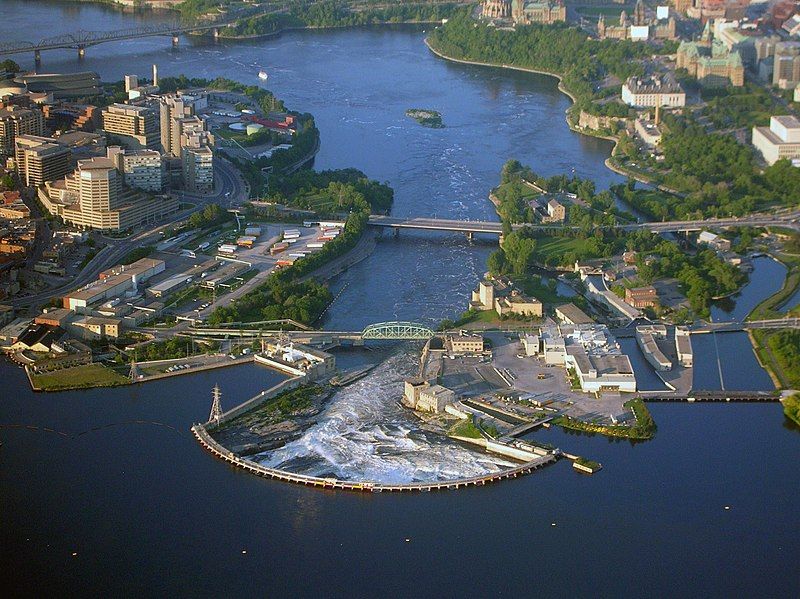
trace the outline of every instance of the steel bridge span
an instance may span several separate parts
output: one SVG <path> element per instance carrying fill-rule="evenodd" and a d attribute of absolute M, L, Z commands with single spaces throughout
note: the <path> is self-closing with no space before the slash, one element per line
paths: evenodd
<path fill-rule="evenodd" d="M 421 323 L 393 321 L 371 324 L 360 331 L 284 331 L 238 328 L 209 328 L 193 327 L 186 330 L 187 334 L 197 337 L 224 338 L 277 338 L 283 336 L 295 341 L 304 342 L 331 342 L 345 340 L 359 342 L 366 340 L 425 340 L 434 336 L 434 331 Z"/>
<path fill-rule="evenodd" d="M 40 59 L 40 53 L 45 50 L 66 49 L 77 49 L 79 57 L 83 57 L 87 47 L 107 42 L 120 41 L 156 36 L 171 36 L 173 46 L 178 46 L 178 35 L 193 32 L 211 31 L 216 38 L 220 29 L 228 25 L 233 21 L 212 23 L 205 23 L 190 25 L 179 22 L 110 31 L 89 31 L 79 30 L 75 32 L 42 39 L 36 42 L 29 41 L 0 43 L 0 56 L 33 52 L 37 63 Z"/>

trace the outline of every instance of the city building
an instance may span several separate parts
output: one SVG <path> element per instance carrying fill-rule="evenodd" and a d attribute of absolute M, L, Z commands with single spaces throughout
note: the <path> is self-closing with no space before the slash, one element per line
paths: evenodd
<path fill-rule="evenodd" d="M 677 67 L 686 69 L 690 76 L 694 77 L 703 85 L 710 87 L 718 87 L 730 85 L 740 87 L 744 85 L 744 66 L 741 56 L 738 51 L 729 51 L 723 43 L 717 40 L 713 40 L 710 45 L 704 42 L 682 42 L 678 48 L 677 57 Z"/>
<path fill-rule="evenodd" d="M 510 280 L 498 278 L 487 278 L 480 282 L 477 290 L 473 290 L 469 308 L 477 310 L 495 310 L 499 316 L 516 315 L 531 317 L 541 317 L 543 313 L 543 304 L 537 299 L 526 296 L 516 289 Z"/>
<path fill-rule="evenodd" d="M 700 19 L 703 23 L 716 19 L 742 19 L 751 0 L 693 0 L 692 6 L 687 9 L 686 13 L 689 18 Z"/>
<path fill-rule="evenodd" d="M 634 129 L 636 133 L 646 146 L 653 148 L 657 147 L 660 143 L 663 133 L 659 124 L 653 119 L 647 118 L 648 114 L 634 121 Z M 661 107 L 655 107 L 658 109 Z"/>
<path fill-rule="evenodd" d="M 23 135 L 33 135 L 40 136 L 44 134 L 44 114 L 36 108 L 24 108 L 14 105 L 10 105 L 0 109 L 0 157 L 14 157 L 16 137 Z"/>
<path fill-rule="evenodd" d="M 640 77 L 635 76 L 631 77 L 623 84 L 621 95 L 622 101 L 632 107 L 669 107 L 673 108 L 686 106 L 686 94 L 677 81 L 669 74 L 653 74 L 648 76 Z"/>
<path fill-rule="evenodd" d="M 446 346 L 448 351 L 452 354 L 478 354 L 483 352 L 484 348 L 484 341 L 482 335 L 478 334 L 467 334 L 463 333 L 456 335 L 446 335 Z"/>
<path fill-rule="evenodd" d="M 62 218 L 66 223 L 85 228 L 108 230 L 125 230 L 146 222 L 153 222 L 178 210 L 178 200 L 170 196 L 150 196 L 123 185 L 124 178 L 118 169 L 115 160 L 108 158 L 93 158 L 78 162 L 78 168 L 63 179 L 47 183 L 39 191 L 39 199 L 49 212 Z"/>
<path fill-rule="evenodd" d="M 630 288 L 625 289 L 625 301 L 635 308 L 640 308 L 656 307 L 658 304 L 658 296 L 655 287 L 651 286 L 642 286 L 644 287 Z"/>
<path fill-rule="evenodd" d="M 775 44 L 774 54 L 772 58 L 772 84 L 781 89 L 794 89 L 800 82 L 800 41 L 786 41 Z"/>
<path fill-rule="evenodd" d="M 716 234 L 709 231 L 701 231 L 698 236 L 698 244 L 705 245 L 722 252 L 730 251 L 731 247 L 731 241 Z"/>
<path fill-rule="evenodd" d="M 485 0 L 482 6 L 482 16 L 489 19 L 502 18 L 507 18 L 511 17 L 511 0 Z"/>
<path fill-rule="evenodd" d="M 209 193 L 213 191 L 214 187 L 213 152 L 209 146 L 202 146 L 198 147 L 187 147 L 183 148 L 182 168 L 184 186 L 187 191 L 198 193 Z"/>
<path fill-rule="evenodd" d="M 6 191 L 0 193 L 0 218 L 11 220 L 27 219 L 30 218 L 30 210 L 27 205 L 23 202 L 19 191 Z"/>
<path fill-rule="evenodd" d="M 31 135 L 19 135 L 15 141 L 15 162 L 17 173 L 22 181 L 27 186 L 39 187 L 48 181 L 53 181 L 62 178 L 72 170 L 71 164 L 72 156 L 70 149 L 59 143 L 56 139 Z"/>
<path fill-rule="evenodd" d="M 566 219 L 566 210 L 565 206 L 555 199 L 550 199 L 547 204 L 547 222 L 564 222 Z"/>
<path fill-rule="evenodd" d="M 195 115 L 194 102 L 188 102 L 182 97 L 175 94 L 168 95 L 162 95 L 159 101 L 160 121 L 160 138 L 161 148 L 164 153 L 176 158 L 181 158 L 181 137 L 183 133 L 183 119 Z"/>
<path fill-rule="evenodd" d="M 760 152 L 767 164 L 771 165 L 783 158 L 794 160 L 800 159 L 800 121 L 796 116 L 787 115 L 770 117 L 770 127 L 753 127 L 752 138 L 753 146 Z"/>
<path fill-rule="evenodd" d="M 166 169 L 160 152 L 156 150 L 126 150 L 117 146 L 108 148 L 107 157 L 113 160 L 118 171 L 122 174 L 125 185 L 152 193 L 160 193 L 165 189 L 166 175 Z"/>
<path fill-rule="evenodd" d="M 634 7 L 633 15 L 630 19 L 626 11 L 622 10 L 617 24 L 607 24 L 602 13 L 598 19 L 597 30 L 599 39 L 629 39 L 633 41 L 645 41 L 651 39 L 676 39 L 676 23 L 675 18 L 669 15 L 669 11 L 658 11 L 652 17 L 648 17 L 646 8 L 643 2 L 639 0 Z"/>
<path fill-rule="evenodd" d="M 158 149 L 160 142 L 160 127 L 159 114 L 154 108 L 147 106 L 138 106 L 122 104 L 113 104 L 102 111 L 102 127 L 111 138 L 117 141 L 127 149 Z"/>
<path fill-rule="evenodd" d="M 566 8 L 561 0 L 538 0 L 534 1 L 516 0 L 512 0 L 511 5 L 511 15 L 515 23 L 526 25 L 534 23 L 551 24 L 560 21 L 566 21 Z"/>

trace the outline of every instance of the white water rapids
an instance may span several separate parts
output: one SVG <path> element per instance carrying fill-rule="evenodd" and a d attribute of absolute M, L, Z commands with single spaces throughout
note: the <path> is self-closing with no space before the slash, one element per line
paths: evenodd
<path fill-rule="evenodd" d="M 266 466 L 314 476 L 333 477 L 344 480 L 361 480 L 385 483 L 400 483 L 445 480 L 475 476 L 499 470 L 510 464 L 494 456 L 469 450 L 441 435 L 421 430 L 419 420 L 399 403 L 403 390 L 403 379 L 413 374 L 416 367 L 415 359 L 407 353 L 390 357 L 367 376 L 338 392 L 321 416 L 320 421 L 305 432 L 302 437 L 278 449 L 256 455 L 252 459 Z"/>

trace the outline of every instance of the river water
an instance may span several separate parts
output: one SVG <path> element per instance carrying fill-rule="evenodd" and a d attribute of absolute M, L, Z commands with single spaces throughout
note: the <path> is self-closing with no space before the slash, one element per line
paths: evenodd
<path fill-rule="evenodd" d="M 634 446 L 551 431 L 543 440 L 602 461 L 606 469 L 595 477 L 577 476 L 566 462 L 506 484 L 454 493 L 407 496 L 369 496 L 321 492 L 263 480 L 232 469 L 205 453 L 187 432 L 191 423 L 207 419 L 211 386 L 219 381 L 228 407 L 279 381 L 279 375 L 257 367 L 237 367 L 134 387 L 43 395 L 30 392 L 21 371 L 0 363 L 0 512 L 0 557 L 13 589 L 43 591 L 70 588 L 103 595 L 134 589 L 146 594 L 305 595 L 321 587 L 328 596 L 499 594 L 554 595 L 639 593 L 719 596 L 796 593 L 800 582 L 795 567 L 800 526 L 794 501 L 800 436 L 775 405 L 653 405 L 660 432 L 653 442 Z M 155 61 L 162 75 L 223 76 L 254 83 L 259 69 L 270 72 L 269 87 L 292 108 L 313 112 L 323 137 L 317 168 L 356 167 L 396 188 L 395 214 L 495 219 L 486 196 L 506 159 L 515 157 L 546 175 L 570 172 L 596 179 L 599 189 L 620 179 L 602 166 L 611 144 L 570 133 L 562 117 L 568 103 L 550 78 L 444 63 L 424 49 L 421 31 L 351 30 L 295 34 L 259 43 L 202 46 L 186 41 L 176 53 L 162 37 L 92 47 L 81 64 L 71 52 L 45 52 L 42 71 L 96 70 L 108 81 L 132 72 L 145 76 Z M 490 460 L 423 434 L 395 404 L 401 378 L 414 369 L 411 355 L 399 353 L 335 399 L 322 422 L 298 442 L 260 459 L 345 477 L 362 470 L 377 478 L 443 477 L 497 467 Z M 461 311 L 493 245 L 489 239 L 469 243 L 459 236 L 405 234 L 381 241 L 375 254 L 333 283 L 344 292 L 330 312 L 325 326 L 350 330 L 378 320 L 411 319 L 433 322 Z M 79 29 L 111 30 L 165 19 L 161 16 L 130 16 L 96 5 L 4 0 L 0 32 L 5 40 L 54 35 Z M 742 334 L 718 335 L 724 375 L 769 388 Z M 442 111 L 446 129 L 426 130 L 403 115 L 410 106 Z M 717 355 L 705 348 L 696 359 L 706 389 L 719 386 Z M 31 66 L 32 57 L 20 56 L 23 66 Z"/>

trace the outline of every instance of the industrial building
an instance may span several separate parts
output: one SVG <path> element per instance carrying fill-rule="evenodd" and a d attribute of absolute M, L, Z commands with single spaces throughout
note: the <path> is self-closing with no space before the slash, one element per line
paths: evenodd
<path fill-rule="evenodd" d="M 451 390 L 437 384 L 432 385 L 428 382 L 416 379 L 410 379 L 405 381 L 404 386 L 404 394 L 402 402 L 406 406 L 421 412 L 440 413 L 444 411 L 445 407 L 454 403 L 457 399 L 456 394 Z"/>
<path fill-rule="evenodd" d="M 678 360 L 684 368 L 689 368 L 693 367 L 693 350 L 691 340 L 690 331 L 685 327 L 675 326 L 675 341 Z"/>
<path fill-rule="evenodd" d="M 667 331 L 665 325 L 645 325 L 636 327 L 635 335 L 637 342 L 645 357 L 656 370 L 663 371 L 671 370 L 673 365 L 671 361 L 658 346 L 657 339 L 666 339 L 667 335 Z"/>
<path fill-rule="evenodd" d="M 556 307 L 555 312 L 556 316 L 564 323 L 574 325 L 593 324 L 594 320 L 585 313 L 573 303 L 569 303 Z"/>
<path fill-rule="evenodd" d="M 484 348 L 484 341 L 482 335 L 478 334 L 469 334 L 461 333 L 461 334 L 446 335 L 446 346 L 448 351 L 452 354 L 478 354 L 483 352 Z"/>
<path fill-rule="evenodd" d="M 63 307 L 76 312 L 85 312 L 88 307 L 115 298 L 129 292 L 136 296 L 139 292 L 138 286 L 153 276 L 165 271 L 165 261 L 143 258 L 129 265 L 116 267 L 100 273 L 99 280 L 64 297 L 62 301 Z"/>

